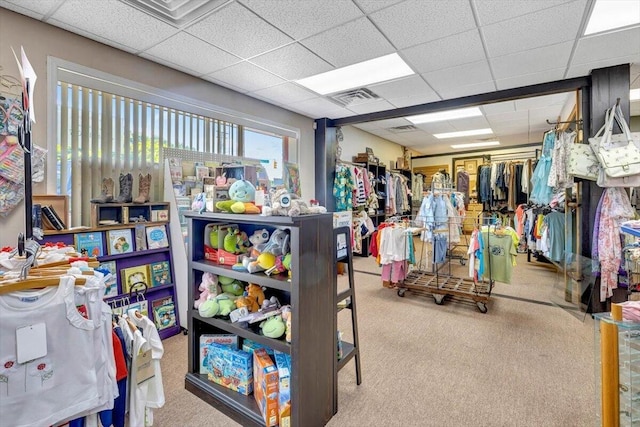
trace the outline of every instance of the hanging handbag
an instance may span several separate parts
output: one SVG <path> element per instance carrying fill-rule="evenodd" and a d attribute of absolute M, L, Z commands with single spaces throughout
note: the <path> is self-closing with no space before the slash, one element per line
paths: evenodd
<path fill-rule="evenodd" d="M 598 177 L 598 173 L 600 169 L 600 164 L 590 145 L 588 144 L 575 143 L 570 145 L 569 155 L 568 170 L 569 174 L 573 177 L 596 181 Z"/>
<path fill-rule="evenodd" d="M 607 117 L 605 124 L 595 136 L 589 139 L 589 143 L 599 161 L 605 175 L 612 178 L 619 178 L 640 175 L 640 133 L 631 133 L 625 119 L 619 106 L 616 105 L 607 111 Z M 623 132 L 619 134 L 613 134 L 613 124 L 615 120 Z"/>

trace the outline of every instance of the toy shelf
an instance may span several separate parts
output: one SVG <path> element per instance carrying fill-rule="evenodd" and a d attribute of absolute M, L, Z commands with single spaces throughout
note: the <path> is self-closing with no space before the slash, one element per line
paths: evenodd
<path fill-rule="evenodd" d="M 247 272 L 234 270 L 229 266 L 218 264 L 212 261 L 201 259 L 192 263 L 192 268 L 205 272 L 210 272 L 214 274 L 228 277 L 239 280 L 246 281 L 262 286 L 285 291 L 291 291 L 291 284 L 286 275 L 282 274 L 269 276 L 263 273 L 252 273 L 248 279 Z"/>
<path fill-rule="evenodd" d="M 202 334 L 229 333 L 237 335 L 240 340 L 248 339 L 290 355 L 293 371 L 291 378 L 291 427 L 324 426 L 335 413 L 334 403 L 336 398 L 334 371 L 336 367 L 335 292 L 337 280 L 334 269 L 335 240 L 331 232 L 333 219 L 331 214 L 290 217 L 187 212 L 189 241 L 188 260 L 188 276 L 189 308 L 187 314 L 189 323 L 188 372 L 185 378 L 185 388 L 242 425 L 265 425 L 253 395 L 245 396 L 209 381 L 206 376 L 200 374 L 200 338 Z M 267 287 L 265 292 L 291 304 L 291 324 L 292 337 L 290 345 L 285 340 L 269 338 L 221 318 L 202 318 L 192 304 L 199 297 L 198 287 L 203 271 Z M 290 235 L 291 265 L 291 280 L 285 274 L 268 276 L 263 273 L 251 273 L 234 270 L 229 266 L 204 259 L 205 227 L 210 224 L 219 225 L 232 224 L 249 233 L 253 229 L 285 229 Z M 347 347 L 345 357 L 351 352 Z"/>

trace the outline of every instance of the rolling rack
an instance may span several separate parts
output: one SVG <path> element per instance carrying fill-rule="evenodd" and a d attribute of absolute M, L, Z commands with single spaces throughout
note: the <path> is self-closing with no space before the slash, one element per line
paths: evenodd
<path fill-rule="evenodd" d="M 423 243 L 420 253 L 420 261 L 416 263 L 418 267 L 409 272 L 403 282 L 398 284 L 397 296 L 404 297 L 408 290 L 414 293 L 431 295 L 437 305 L 443 305 L 446 297 L 458 300 L 471 300 L 481 313 L 488 313 L 487 303 L 490 299 L 494 282 L 492 278 L 491 267 L 491 262 L 488 263 L 488 280 L 481 278 L 476 282 L 472 278 L 455 276 L 451 272 L 451 263 L 452 257 L 446 255 L 444 263 L 435 263 L 435 251 L 425 251 L 426 242 Z M 431 256 L 432 264 L 431 271 L 421 270 L 424 255 Z M 447 228 L 438 228 L 431 231 L 435 234 L 441 234 L 448 233 L 452 224 L 449 218 Z M 420 220 L 413 221 L 419 227 L 412 230 L 427 231 L 426 224 Z M 444 264 L 448 265 L 448 274 L 440 271 Z M 482 220 L 478 232 L 482 233 Z M 490 258 L 492 252 L 488 251 Z"/>

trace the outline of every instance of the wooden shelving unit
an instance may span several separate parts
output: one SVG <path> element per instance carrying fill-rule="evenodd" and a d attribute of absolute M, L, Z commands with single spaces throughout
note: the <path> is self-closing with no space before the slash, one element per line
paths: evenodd
<path fill-rule="evenodd" d="M 206 376 L 199 374 L 199 338 L 201 334 L 222 333 L 233 333 L 241 339 L 250 339 L 274 349 L 291 355 L 292 361 L 291 390 L 291 425 L 295 427 L 324 426 L 334 414 L 336 349 L 335 310 L 335 245 L 332 231 L 332 215 L 328 214 L 297 217 L 267 217 L 256 215 L 238 215 L 218 213 L 186 213 L 189 223 L 190 243 L 188 257 L 189 294 L 188 301 L 193 302 L 198 295 L 197 289 L 203 272 L 210 272 L 257 284 L 267 288 L 266 294 L 277 295 L 283 304 L 290 303 L 292 308 L 292 343 L 288 343 L 283 339 L 272 339 L 259 334 L 255 328 L 244 328 L 223 318 L 203 318 L 190 306 L 188 312 L 189 331 L 188 370 L 185 380 L 185 388 L 200 398 L 243 425 L 265 425 L 253 395 L 245 396 L 209 381 Z M 286 275 L 268 276 L 262 273 L 252 274 L 236 271 L 228 267 L 204 259 L 204 232 L 206 224 L 237 224 L 243 232 L 257 228 L 289 230 L 292 258 L 292 276 L 289 282 Z"/>

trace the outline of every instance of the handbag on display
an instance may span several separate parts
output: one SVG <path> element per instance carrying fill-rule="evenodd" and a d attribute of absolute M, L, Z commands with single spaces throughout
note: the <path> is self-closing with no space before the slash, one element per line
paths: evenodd
<path fill-rule="evenodd" d="M 608 178 L 619 178 L 640 175 L 640 133 L 631 133 L 626 121 L 618 104 L 617 105 L 607 111 L 605 123 L 595 136 L 589 139 L 589 143 L 600 163 L 604 176 L 598 179 L 598 185 L 600 185 L 600 181 L 608 182 Z M 623 133 L 617 134 L 613 134 L 613 125 L 615 120 L 618 124 Z M 606 186 L 617 186 L 609 182 Z M 625 179 L 625 183 L 619 186 L 628 186 Z"/>
<path fill-rule="evenodd" d="M 598 175 L 600 168 L 599 162 L 590 145 L 586 144 L 575 143 L 570 145 L 570 152 L 568 166 L 569 174 L 574 177 L 595 181 L 598 179 Z"/>

